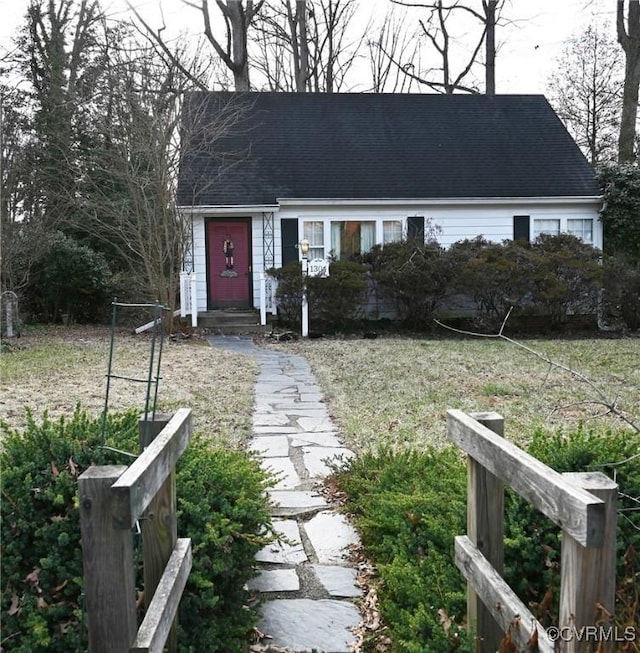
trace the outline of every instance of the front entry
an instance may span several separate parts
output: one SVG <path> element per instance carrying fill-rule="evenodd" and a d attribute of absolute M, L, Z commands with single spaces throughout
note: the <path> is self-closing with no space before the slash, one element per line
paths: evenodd
<path fill-rule="evenodd" d="M 250 230 L 250 219 L 212 219 L 207 222 L 207 260 L 209 309 L 231 307 L 250 307 L 251 289 Z"/>

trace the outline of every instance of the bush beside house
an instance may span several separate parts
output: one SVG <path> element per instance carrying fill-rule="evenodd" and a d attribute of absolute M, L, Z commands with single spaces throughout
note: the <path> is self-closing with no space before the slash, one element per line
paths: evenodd
<path fill-rule="evenodd" d="M 511 309 L 518 328 L 526 328 L 530 322 L 534 330 L 560 330 L 566 327 L 573 316 L 592 316 L 591 324 L 595 325 L 603 285 L 628 328 L 635 328 L 635 316 L 640 310 L 640 298 L 634 285 L 620 283 L 619 258 L 608 259 L 602 267 L 600 252 L 571 234 L 542 235 L 533 244 L 512 240 L 494 244 L 481 237 L 457 242 L 447 250 L 432 242 L 425 244 L 412 240 L 374 247 L 357 262 L 332 261 L 329 279 L 307 279 L 311 328 L 336 332 L 360 326 L 381 316 L 381 307 L 391 307 L 397 323 L 403 328 L 415 331 L 429 331 L 436 317 L 463 317 L 471 320 L 475 328 L 491 332 L 498 329 Z M 282 269 L 270 271 L 278 281 L 276 296 L 281 323 L 291 328 L 299 328 L 303 283 L 299 263 L 294 263 Z M 630 281 L 635 278 L 630 267 L 627 276 Z"/>

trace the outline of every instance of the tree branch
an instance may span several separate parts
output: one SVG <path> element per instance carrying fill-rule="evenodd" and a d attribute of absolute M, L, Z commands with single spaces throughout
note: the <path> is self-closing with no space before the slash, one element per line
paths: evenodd
<path fill-rule="evenodd" d="M 595 392 L 599 399 L 589 403 L 597 403 L 607 408 L 609 412 L 625 423 L 640 434 L 640 426 L 624 414 L 616 405 L 616 401 L 611 401 L 603 390 L 594 382 L 585 375 L 561 363 L 554 361 L 544 354 L 524 344 L 504 335 L 504 329 L 508 319 L 512 313 L 513 307 L 511 307 L 498 332 L 494 334 L 484 334 L 455 328 L 445 324 L 438 320 L 434 320 L 440 327 L 459 334 L 477 337 L 503 340 L 525 351 L 550 365 L 553 368 L 559 369 L 569 374 L 574 378 L 584 383 Z"/>

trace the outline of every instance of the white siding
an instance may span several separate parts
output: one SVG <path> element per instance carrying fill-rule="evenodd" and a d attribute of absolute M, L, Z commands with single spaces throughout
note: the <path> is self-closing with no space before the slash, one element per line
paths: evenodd
<path fill-rule="evenodd" d="M 450 202 L 399 203 L 381 202 L 342 202 L 338 200 L 312 204 L 303 201 L 296 205 L 293 201 L 283 202 L 279 210 L 274 211 L 273 227 L 274 267 L 281 267 L 282 258 L 280 220 L 284 218 L 293 218 L 299 220 L 299 233 L 302 234 L 302 223 L 307 220 L 325 220 L 325 246 L 327 255 L 330 241 L 330 221 L 335 220 L 376 221 L 376 242 L 382 242 L 383 220 L 401 220 L 406 227 L 407 216 L 424 216 L 426 231 L 430 226 L 437 228 L 436 239 L 445 247 L 465 238 L 473 238 L 480 235 L 491 241 L 499 242 L 513 238 L 513 216 L 530 216 L 530 234 L 533 239 L 534 220 L 556 218 L 561 219 L 561 231 L 567 231 L 567 218 L 585 218 L 594 220 L 593 245 L 602 249 L 602 225 L 598 218 L 600 206 L 596 200 L 589 202 L 508 200 L 493 202 L 454 201 Z M 229 215 L 221 210 L 212 210 L 208 216 L 202 215 L 194 217 L 194 257 L 197 275 L 198 303 L 200 310 L 207 310 L 207 297 L 205 238 L 205 217 L 225 217 Z M 259 276 L 263 269 L 263 212 L 238 212 L 234 210 L 233 215 L 251 216 L 253 303 L 256 308 L 260 306 L 259 287 Z"/>
<path fill-rule="evenodd" d="M 197 302 L 199 313 L 207 310 L 207 284 L 206 280 L 207 272 L 205 242 L 205 218 L 202 216 L 194 216 L 193 221 L 193 227 L 194 241 L 193 245 L 194 263 L 194 271 L 196 272 Z"/>

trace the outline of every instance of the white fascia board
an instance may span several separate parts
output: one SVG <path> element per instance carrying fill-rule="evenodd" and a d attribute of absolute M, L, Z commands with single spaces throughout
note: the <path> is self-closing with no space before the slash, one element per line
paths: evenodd
<path fill-rule="evenodd" d="M 477 206 L 482 205 L 494 205 L 499 204 L 504 205 L 541 204 L 597 204 L 603 202 L 603 196 L 551 196 L 549 197 L 538 197 L 452 198 L 439 198 L 411 199 L 395 198 L 374 199 L 366 198 L 358 199 L 346 198 L 342 199 L 332 198 L 307 198 L 303 199 L 287 198 L 278 198 L 278 205 L 283 206 L 354 206 L 358 205 L 379 206 L 402 205 L 409 206 L 413 205 L 448 206 L 454 205 L 458 206 L 471 205 Z"/>
<path fill-rule="evenodd" d="M 278 205 L 221 205 L 199 206 L 177 206 L 179 212 L 195 215 L 215 215 L 222 214 L 226 215 L 271 212 L 278 211 Z"/>

